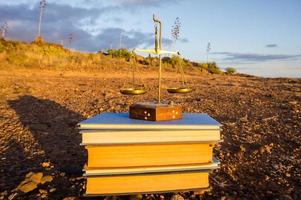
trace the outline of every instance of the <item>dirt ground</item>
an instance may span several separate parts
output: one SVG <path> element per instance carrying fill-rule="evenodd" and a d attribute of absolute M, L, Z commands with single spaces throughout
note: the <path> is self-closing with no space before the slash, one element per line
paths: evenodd
<path fill-rule="evenodd" d="M 124 75 L 99 73 L 84 73 L 49 71 L 37 71 L 19 70 L 9 71 L 1 70 L 0 76 L 0 199 L 83 199 L 85 181 L 82 177 L 82 168 L 86 159 L 86 154 L 83 147 L 79 145 L 81 139 L 75 125 L 82 120 L 102 112 L 126 112 L 130 104 L 137 101 L 150 100 L 156 100 L 156 74 L 138 74 L 141 81 L 149 91 L 146 95 L 132 97 L 120 95 L 119 88 L 129 84 Z M 301 79 L 267 79 L 255 77 L 220 75 L 192 75 L 187 78 L 190 86 L 195 91 L 187 95 L 170 95 L 164 89 L 169 86 L 174 86 L 179 84 L 173 74 L 168 74 L 163 80 L 163 99 L 181 104 L 186 112 L 202 112 L 207 113 L 223 124 L 223 142 L 216 146 L 214 154 L 221 163 L 220 169 L 214 171 L 210 177 L 211 191 L 204 194 L 201 199 L 301 199 Z M 24 193 L 19 191 L 20 183 L 33 174 L 38 176 L 39 172 L 43 173 L 42 177 L 48 177 L 47 181 L 39 181 L 34 190 Z M 162 195 L 143 195 L 143 199 L 170 199 L 172 193 Z M 180 193 L 184 199 L 196 199 L 201 198 L 190 193 Z M 113 199 L 142 198 L 140 197 L 114 197 Z"/>

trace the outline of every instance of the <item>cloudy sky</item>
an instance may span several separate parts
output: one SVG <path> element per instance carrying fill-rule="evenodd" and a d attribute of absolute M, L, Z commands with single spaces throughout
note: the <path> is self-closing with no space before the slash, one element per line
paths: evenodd
<path fill-rule="evenodd" d="M 206 62 L 207 58 L 206 51 L 208 42 L 212 43 L 208 60 L 217 62 L 221 68 L 233 66 L 241 72 L 264 76 L 279 77 L 277 76 L 301 77 L 301 0 L 295 0 L 185 0 L 113 0 L 109 1 L 99 0 L 63 0 L 59 1 L 47 0 L 47 4 L 45 9 L 42 28 L 42 34 L 47 41 L 59 43 L 63 42 L 66 47 L 91 52 L 112 47 L 119 48 L 121 39 L 121 46 L 128 48 L 144 48 L 153 46 L 153 34 L 152 13 L 156 14 L 164 23 L 164 48 L 170 50 L 179 49 L 185 57 L 198 62 Z M 0 25 L 7 21 L 9 28 L 7 38 L 32 41 L 37 34 L 39 11 L 39 0 L 0 0 Z M 180 38 L 176 43 L 172 43 L 171 28 L 177 16 L 180 18 L 181 24 Z M 69 45 L 68 36 L 72 32 L 73 40 Z"/>

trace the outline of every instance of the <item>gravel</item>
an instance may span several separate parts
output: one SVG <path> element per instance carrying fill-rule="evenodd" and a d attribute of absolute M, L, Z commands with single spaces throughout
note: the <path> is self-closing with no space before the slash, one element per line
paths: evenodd
<path fill-rule="evenodd" d="M 75 125 L 82 120 L 102 112 L 126 112 L 130 104 L 137 101 L 156 100 L 156 86 L 157 80 L 153 78 L 146 78 L 141 81 L 149 92 L 141 96 L 124 96 L 119 93 L 119 89 L 127 83 L 123 76 L 98 74 L 75 74 L 71 72 L 33 71 L 0 71 L 0 199 L 84 199 L 85 179 L 81 177 L 84 164 L 87 156 L 82 146 L 79 145 L 81 138 Z M 223 141 L 215 147 L 214 154 L 221 162 L 221 167 L 213 172 L 210 177 L 211 191 L 204 194 L 202 199 L 301 199 L 301 79 L 269 79 L 249 76 L 209 75 L 203 76 L 195 74 L 188 77 L 189 85 L 195 91 L 187 95 L 170 95 L 163 89 L 163 99 L 181 104 L 186 112 L 206 112 L 224 125 L 222 133 Z M 46 177 L 42 184 L 38 183 L 30 185 L 32 190 L 24 192 L 18 190 L 18 186 L 25 181 L 28 173 L 34 174 L 41 173 Z M 175 194 L 158 194 L 123 197 L 116 197 L 112 199 L 165 199 L 176 199 Z M 163 88 L 177 84 L 176 80 L 170 76 L 163 79 Z M 177 197 L 187 199 L 196 199 L 200 197 L 189 193 L 179 193 Z"/>

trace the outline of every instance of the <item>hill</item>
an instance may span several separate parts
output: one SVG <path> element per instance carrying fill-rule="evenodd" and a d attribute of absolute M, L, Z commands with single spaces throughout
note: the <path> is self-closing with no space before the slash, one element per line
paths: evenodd
<path fill-rule="evenodd" d="M 91 53 L 74 51 L 65 48 L 58 44 L 34 42 L 31 44 L 19 41 L 6 41 L 0 38 L 0 56 L 1 68 L 7 68 L 11 67 L 16 68 L 43 69 L 60 70 L 93 71 L 106 71 L 110 70 L 112 71 L 128 69 L 132 64 L 137 65 L 140 69 L 145 70 L 152 71 L 156 69 L 155 66 L 158 65 L 158 59 L 150 56 L 145 58 L 127 50 L 128 49 L 110 49 L 106 52 Z M 171 57 L 165 57 L 162 59 L 164 68 L 168 71 L 173 71 L 175 67 L 181 64 L 186 71 L 205 72 L 215 74 L 219 74 L 223 73 L 215 63 L 197 63 L 175 56 Z"/>

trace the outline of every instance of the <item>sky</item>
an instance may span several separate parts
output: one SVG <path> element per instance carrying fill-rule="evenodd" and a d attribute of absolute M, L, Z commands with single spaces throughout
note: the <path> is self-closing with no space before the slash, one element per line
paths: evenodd
<path fill-rule="evenodd" d="M 42 23 L 42 34 L 46 41 L 64 44 L 68 48 L 90 52 L 122 47 L 130 49 L 137 48 L 152 48 L 154 41 L 154 27 L 151 16 L 155 14 L 163 23 L 164 49 L 173 51 L 177 50 L 186 58 L 196 62 L 215 61 L 223 70 L 227 67 L 235 67 L 238 72 L 267 77 L 294 77 L 301 78 L 301 0 L 295 0 L 113 0 L 109 1 L 99 0 L 47 0 Z M 7 22 L 9 28 L 6 37 L 10 39 L 32 41 L 38 34 L 39 0 L 0 0 L 0 26 Z M 174 41 L 171 35 L 171 28 L 178 16 L 181 24 L 179 39 Z M 207 57 L 207 46 L 209 42 L 211 47 Z M 73 37 L 70 44 L 69 36 L 72 32 Z"/>

